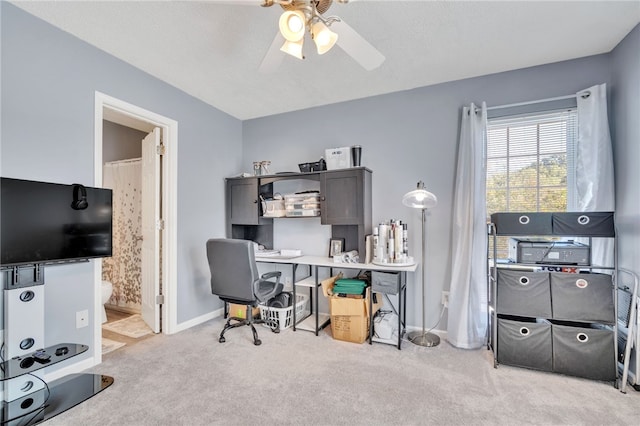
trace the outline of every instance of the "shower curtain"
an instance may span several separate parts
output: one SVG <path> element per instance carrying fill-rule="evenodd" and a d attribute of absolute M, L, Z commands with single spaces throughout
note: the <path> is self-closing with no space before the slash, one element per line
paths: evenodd
<path fill-rule="evenodd" d="M 142 222 L 141 213 L 141 204 L 142 166 L 141 159 L 105 163 L 103 170 L 103 186 L 113 190 L 113 256 L 103 260 L 103 267 L 102 278 L 113 283 L 113 294 L 107 303 L 136 312 L 141 312 L 141 257 L 142 237 L 141 226 Z"/>

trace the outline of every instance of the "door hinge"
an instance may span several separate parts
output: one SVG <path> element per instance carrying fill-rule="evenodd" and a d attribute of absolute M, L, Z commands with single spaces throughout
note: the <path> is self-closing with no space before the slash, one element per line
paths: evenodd
<path fill-rule="evenodd" d="M 165 221 L 162 219 L 160 219 L 156 221 L 156 229 L 159 230 L 164 230 L 165 226 Z"/>
<path fill-rule="evenodd" d="M 156 304 L 158 304 L 159 305 L 164 304 L 164 295 L 156 295 Z"/>
<path fill-rule="evenodd" d="M 163 156 L 161 155 L 165 155 L 166 152 L 165 145 L 161 144 L 157 146 L 156 145 L 157 155 Z"/>

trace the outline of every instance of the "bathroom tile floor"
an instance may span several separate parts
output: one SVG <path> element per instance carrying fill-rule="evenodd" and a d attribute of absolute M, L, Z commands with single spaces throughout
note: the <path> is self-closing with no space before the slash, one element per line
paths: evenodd
<path fill-rule="evenodd" d="M 117 350 L 126 350 L 126 348 L 131 346 L 141 341 L 146 339 L 153 338 L 154 334 L 153 333 L 139 338 L 133 338 L 120 334 L 102 328 L 102 336 L 108 339 L 116 341 L 125 343 L 127 345 Z M 132 315 L 132 314 L 127 313 L 106 308 L 107 319 L 107 323 L 117 321 L 128 317 Z"/>

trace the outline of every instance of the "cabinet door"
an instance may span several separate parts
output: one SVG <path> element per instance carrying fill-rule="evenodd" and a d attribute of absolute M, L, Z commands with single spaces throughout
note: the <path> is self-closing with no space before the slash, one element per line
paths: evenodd
<path fill-rule="evenodd" d="M 259 218 L 258 181 L 253 178 L 247 178 L 243 179 L 227 180 L 227 215 L 228 219 L 231 224 L 242 224 L 253 225 L 258 224 Z"/>
<path fill-rule="evenodd" d="M 321 181 L 321 222 L 324 224 L 357 224 L 362 223 L 363 219 L 364 198 L 363 189 L 363 174 L 364 170 L 347 170 L 335 172 L 326 172 Z"/>

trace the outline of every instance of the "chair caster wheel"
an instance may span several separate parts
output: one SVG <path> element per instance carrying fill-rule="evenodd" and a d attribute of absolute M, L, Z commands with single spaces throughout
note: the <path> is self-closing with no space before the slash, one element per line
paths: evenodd
<path fill-rule="evenodd" d="M 254 345 L 258 346 L 261 345 L 262 341 L 261 343 L 261 340 L 257 339 L 254 341 Z"/>
<path fill-rule="evenodd" d="M 281 332 L 280 331 L 279 327 L 277 328 L 272 329 L 272 332 L 277 334 Z"/>
<path fill-rule="evenodd" d="M 223 343 L 227 340 L 223 337 L 220 337 L 219 339 L 219 343 Z"/>

